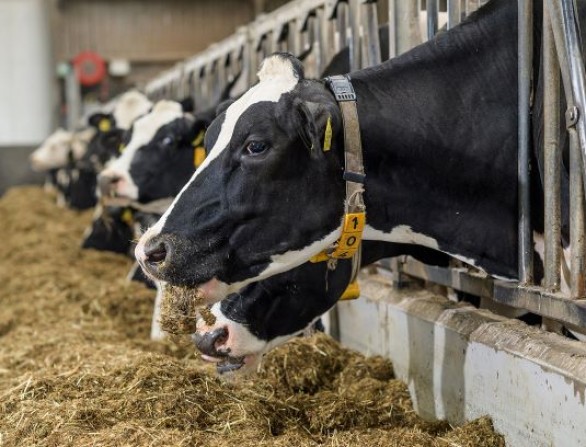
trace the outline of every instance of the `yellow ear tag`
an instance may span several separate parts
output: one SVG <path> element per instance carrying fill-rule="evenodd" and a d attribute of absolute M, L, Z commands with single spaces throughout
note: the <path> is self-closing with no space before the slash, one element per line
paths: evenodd
<path fill-rule="evenodd" d="M 107 132 L 111 130 L 111 123 L 109 119 L 105 118 L 104 118 L 100 120 L 98 124 L 98 128 L 100 132 Z"/>
<path fill-rule="evenodd" d="M 118 148 L 119 153 L 125 152 L 124 151 L 126 147 L 124 143 L 121 143 Z"/>
<path fill-rule="evenodd" d="M 355 280 L 355 281 L 349 284 L 339 299 L 340 301 L 345 300 L 350 300 L 359 298 L 360 294 L 360 288 L 357 280 Z"/>
<path fill-rule="evenodd" d="M 127 208 L 126 208 L 121 215 L 121 221 L 127 224 L 128 225 L 132 225 L 133 221 L 133 213 L 131 209 Z"/>
<path fill-rule="evenodd" d="M 206 157 L 206 152 L 204 147 L 202 146 L 198 146 L 200 147 L 195 147 L 194 152 L 194 166 L 197 168 L 203 163 Z"/>
<path fill-rule="evenodd" d="M 201 130 L 192 142 L 192 146 L 195 147 L 201 146 L 204 140 L 205 132 L 204 130 Z"/>
<path fill-rule="evenodd" d="M 331 150 L 332 131 L 331 116 L 328 116 L 325 131 L 323 149 L 324 152 Z"/>

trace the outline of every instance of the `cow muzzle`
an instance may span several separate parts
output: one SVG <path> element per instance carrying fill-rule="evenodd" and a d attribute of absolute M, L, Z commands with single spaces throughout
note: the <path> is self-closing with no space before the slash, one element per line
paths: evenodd
<path fill-rule="evenodd" d="M 98 186 L 101 196 L 106 202 L 113 201 L 113 205 L 120 205 L 120 201 L 128 201 L 138 200 L 138 196 L 139 190 L 132 178 L 126 171 L 120 171 L 111 168 L 107 168 L 98 175 Z"/>
<path fill-rule="evenodd" d="M 158 228 L 159 222 L 142 234 L 135 248 L 135 257 L 146 274 L 156 280 L 161 280 L 171 285 L 193 290 L 200 298 L 202 304 L 212 304 L 225 298 L 231 293 L 238 290 L 239 284 L 228 284 L 219 280 L 211 274 L 207 278 L 205 265 L 199 268 L 197 256 L 188 254 L 198 251 L 192 246 L 188 249 L 190 242 L 171 233 L 160 233 Z"/>
<path fill-rule="evenodd" d="M 135 252 L 138 261 L 145 272 L 146 272 L 156 278 L 161 279 L 162 271 L 165 265 L 165 261 L 171 256 L 172 250 L 171 244 L 160 237 L 154 237 L 141 244 L 137 245 Z"/>
<path fill-rule="evenodd" d="M 116 188 L 118 183 L 121 179 L 121 177 L 114 175 L 109 175 L 104 173 L 100 173 L 98 177 L 98 186 L 100 193 L 103 198 L 107 198 L 116 195 Z"/>
<path fill-rule="evenodd" d="M 207 361 L 216 363 L 216 369 L 219 374 L 223 374 L 233 372 L 242 368 L 245 364 L 245 357 L 234 357 L 230 356 L 231 349 L 226 346 L 229 336 L 228 327 L 221 327 L 208 332 L 201 333 L 197 332 L 191 336 L 196 347 L 202 354 L 202 358 Z"/>

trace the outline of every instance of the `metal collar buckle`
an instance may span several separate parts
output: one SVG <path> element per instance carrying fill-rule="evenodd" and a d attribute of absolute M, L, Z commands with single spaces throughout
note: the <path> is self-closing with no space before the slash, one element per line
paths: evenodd
<path fill-rule="evenodd" d="M 337 102 L 352 101 L 356 101 L 357 98 L 354 90 L 349 78 L 345 75 L 335 75 L 337 76 L 326 77 L 326 82 L 333 93 Z"/>

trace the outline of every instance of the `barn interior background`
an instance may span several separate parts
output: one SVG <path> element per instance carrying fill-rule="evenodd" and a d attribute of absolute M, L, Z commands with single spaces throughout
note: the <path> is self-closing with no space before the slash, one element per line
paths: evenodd
<path fill-rule="evenodd" d="M 336 52 L 349 43 L 353 70 L 381 62 L 377 24 L 389 23 L 389 56 L 397 55 L 434 35 L 443 25 L 450 29 L 485 1 L 344 1 L 296 0 L 291 2 L 264 0 L 0 0 L 0 41 L 11 43 L 0 48 L 0 195 L 11 185 L 43 181 L 42 176 L 29 170 L 28 155 L 59 125 L 75 130 L 86 116 L 133 86 L 145 91 L 152 100 L 192 98 L 201 107 L 216 104 L 224 87 L 238 76 L 243 88 L 254 83 L 257 64 L 272 51 L 288 50 L 296 54 L 311 50 L 305 62 L 308 76 L 318 76 Z M 527 260 L 521 259 L 521 287 L 491 280 L 461 267 L 441 270 L 402 258 L 383 262 L 377 276 L 364 281 L 360 301 L 341 303 L 331 315 L 329 330 L 347 346 L 366 352 L 392 357 L 396 374 L 408 383 L 417 410 L 427 419 L 447 419 L 456 424 L 487 414 L 512 445 L 586 445 L 584 388 L 586 384 L 586 350 L 577 343 L 514 323 L 499 314 L 516 309 L 532 310 L 554 329 L 562 322 L 569 328 L 583 328 L 586 317 L 584 297 L 584 220 L 582 176 L 574 171 L 573 210 L 576 217 L 573 229 L 574 251 L 569 294 L 560 293 L 559 276 L 550 267 L 547 288 L 532 284 Z M 495 313 L 460 307 L 425 295 L 407 296 L 396 291 L 398 284 L 423 279 L 448 288 L 453 296 L 456 290 L 478 296 Z M 560 61 L 567 72 L 578 72 L 577 91 L 584 85 L 583 71 L 573 65 L 571 42 L 563 49 L 558 29 L 554 28 Z M 574 166 L 582 159 L 584 129 L 569 123 L 575 150 Z M 545 1 L 562 18 L 568 11 L 562 8 L 573 2 Z M 550 227 L 555 229 L 560 216 L 553 214 Z M 530 7 L 531 1 L 519 1 L 519 9 Z M 579 93 L 567 97 L 580 106 Z M 525 35 L 522 26 L 532 27 L 520 20 L 520 37 Z M 521 240 L 529 233 L 520 229 Z M 527 51 L 520 42 L 520 54 Z"/>
<path fill-rule="evenodd" d="M 227 0 L 219 2 L 210 0 L 1 0 L 0 4 L 0 37 L 5 44 L 0 50 L 0 56 L 3 62 L 0 71 L 0 192 L 13 184 L 42 180 L 28 169 L 27 157 L 59 124 L 74 128 L 82 114 L 111 99 L 131 86 L 142 87 L 158 73 L 233 33 L 237 27 L 248 23 L 256 16 L 281 6 L 286 0 Z M 106 69 L 102 79 L 90 86 L 80 86 L 72 77 L 76 57 L 89 72 L 100 71 L 94 64 L 103 61 Z M 99 56 L 98 62 L 84 57 L 87 51 Z"/>

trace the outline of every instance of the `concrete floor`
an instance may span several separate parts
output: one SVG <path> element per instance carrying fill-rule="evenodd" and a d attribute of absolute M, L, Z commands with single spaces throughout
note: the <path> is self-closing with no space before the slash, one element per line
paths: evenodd
<path fill-rule="evenodd" d="M 33 147 L 0 147 L 0 197 L 9 187 L 24 184 L 42 184 L 44 180 L 44 175 L 32 171 L 29 165 L 28 158 L 30 154 L 35 148 Z"/>

